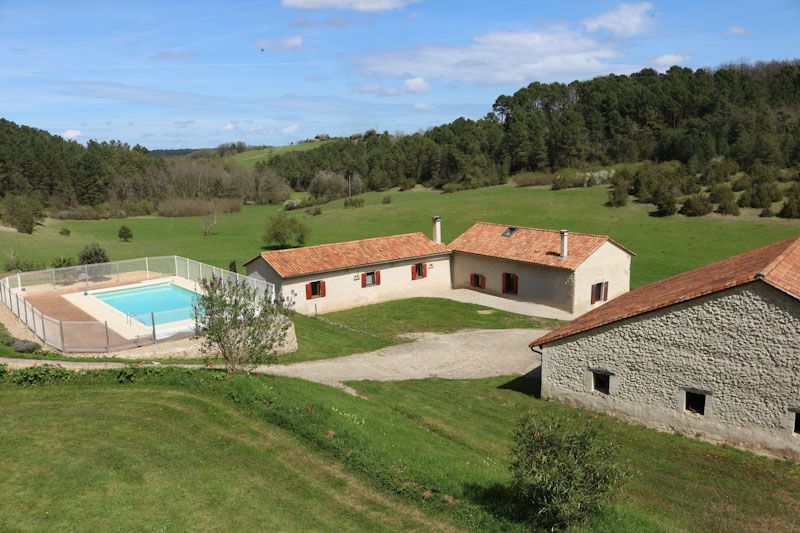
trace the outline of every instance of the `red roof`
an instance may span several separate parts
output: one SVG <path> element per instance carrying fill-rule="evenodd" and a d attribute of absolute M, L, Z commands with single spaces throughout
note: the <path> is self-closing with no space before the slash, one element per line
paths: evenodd
<path fill-rule="evenodd" d="M 448 247 L 434 242 L 421 233 L 414 233 L 402 235 L 374 238 L 338 243 L 262 252 L 259 257 L 263 258 L 282 278 L 287 278 L 402 260 L 420 258 L 451 253 Z"/>
<path fill-rule="evenodd" d="M 532 342 L 531 346 L 541 345 L 614 322 L 758 280 L 762 281 L 800 300 L 800 235 L 681 274 L 634 289 L 558 328 Z"/>
<path fill-rule="evenodd" d="M 560 259 L 561 246 L 560 242 L 561 236 L 559 230 L 553 230 L 519 227 L 482 222 L 478 222 L 448 245 L 454 251 L 500 258 L 509 260 L 574 270 L 606 242 L 611 242 L 631 255 L 632 253 L 606 236 L 570 232 L 568 238 L 568 258 Z M 516 228 L 510 236 L 506 237 L 501 235 L 510 228 Z"/>

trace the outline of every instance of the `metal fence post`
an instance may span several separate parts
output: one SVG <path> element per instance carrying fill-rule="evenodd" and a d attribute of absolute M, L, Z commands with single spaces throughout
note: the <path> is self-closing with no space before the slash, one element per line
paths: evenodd
<path fill-rule="evenodd" d="M 117 282 L 121 281 L 120 280 L 120 268 L 119 261 L 116 262 L 117 278 Z"/>
<path fill-rule="evenodd" d="M 88 269 L 88 265 L 84 265 L 85 281 L 85 289 L 89 290 L 88 289 L 88 285 L 89 277 Z"/>
<path fill-rule="evenodd" d="M 178 277 L 178 256 L 176 255 L 174 256 L 175 270 L 175 276 Z"/>
<path fill-rule="evenodd" d="M 59 327 L 61 342 L 61 348 L 62 350 L 66 350 L 65 342 L 64 337 L 63 320 L 59 320 Z"/>
<path fill-rule="evenodd" d="M 154 316 L 154 312 L 151 312 L 151 320 L 153 339 L 153 344 L 156 344 L 157 340 L 156 333 L 156 325 Z"/>
<path fill-rule="evenodd" d="M 106 345 L 106 352 L 110 352 L 110 345 L 109 332 L 108 323 L 109 322 L 105 321 L 105 325 Z"/>
<path fill-rule="evenodd" d="M 146 274 L 146 278 L 148 279 L 150 278 L 149 261 L 148 257 L 145 257 Z"/>
<path fill-rule="evenodd" d="M 17 274 L 18 289 L 20 289 L 21 291 L 22 287 L 21 276 L 19 272 Z"/>
<path fill-rule="evenodd" d="M 56 289 L 56 281 L 55 272 L 55 268 L 52 268 L 52 279 L 53 291 L 57 290 Z"/>

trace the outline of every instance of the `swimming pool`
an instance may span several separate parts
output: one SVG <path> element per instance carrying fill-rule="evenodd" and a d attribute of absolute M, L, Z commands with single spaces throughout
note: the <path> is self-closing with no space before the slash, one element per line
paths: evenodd
<path fill-rule="evenodd" d="M 142 287 L 105 291 L 93 294 L 94 297 L 127 315 L 148 326 L 153 324 L 153 316 L 156 325 L 184 320 L 193 318 L 193 305 L 199 295 L 192 291 L 183 288 L 171 283 L 160 283 Z"/>

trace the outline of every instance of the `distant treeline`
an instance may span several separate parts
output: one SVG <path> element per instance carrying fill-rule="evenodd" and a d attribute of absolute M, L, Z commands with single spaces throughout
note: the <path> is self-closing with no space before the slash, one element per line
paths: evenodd
<path fill-rule="evenodd" d="M 648 160 L 656 162 L 676 160 L 698 170 L 716 157 L 730 158 L 746 169 L 756 162 L 779 167 L 794 167 L 800 160 L 800 63 L 796 61 L 723 66 L 714 70 L 673 67 L 663 74 L 649 68 L 630 75 L 611 75 L 569 83 L 533 83 L 510 96 L 499 96 L 491 113 L 479 120 L 460 119 L 418 134 L 398 136 L 372 131 L 346 139 L 338 139 L 312 151 L 285 153 L 265 163 L 297 189 L 305 189 L 320 169 L 360 177 L 368 189 L 377 190 L 410 182 L 453 190 L 500 183 L 514 173 Z"/>

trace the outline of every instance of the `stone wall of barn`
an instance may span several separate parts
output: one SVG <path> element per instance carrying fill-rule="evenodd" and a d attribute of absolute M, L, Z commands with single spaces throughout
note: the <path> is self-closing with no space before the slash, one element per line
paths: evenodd
<path fill-rule="evenodd" d="M 796 417 L 800 407 L 800 301 L 760 281 L 745 285 L 641 315 L 553 342 L 542 349 L 542 396 L 620 415 L 624 418 L 664 429 L 672 429 L 738 445 L 768 449 L 800 458 L 800 435 L 795 432 Z M 686 390 L 705 395 L 705 413 L 701 415 L 686 410 Z M 608 395 L 595 389 L 593 372 L 610 374 Z"/>

